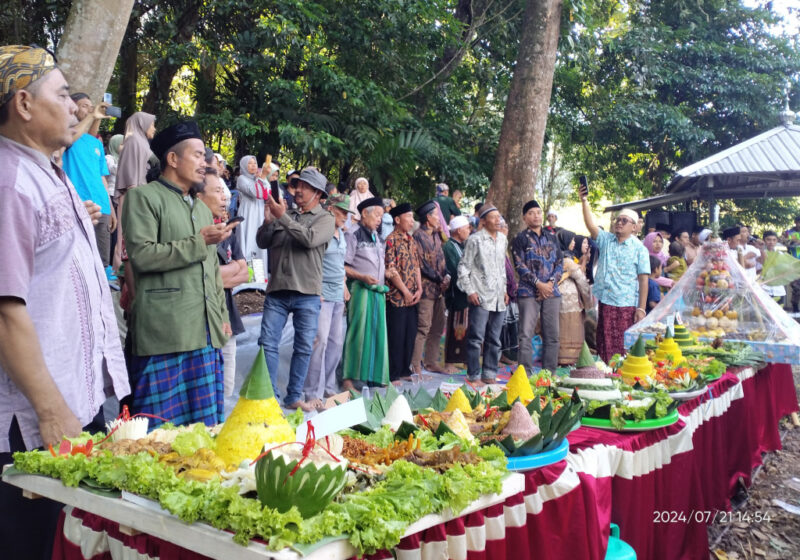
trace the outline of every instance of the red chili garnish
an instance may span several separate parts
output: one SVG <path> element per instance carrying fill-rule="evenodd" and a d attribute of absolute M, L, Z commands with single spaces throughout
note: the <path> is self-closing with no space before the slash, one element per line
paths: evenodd
<path fill-rule="evenodd" d="M 315 436 L 315 432 L 314 427 L 310 420 L 307 421 L 308 429 L 306 436 L 306 441 L 303 445 L 301 458 L 291 472 L 286 476 L 293 476 L 302 464 L 309 456 L 317 442 Z M 300 442 L 287 442 L 274 446 L 263 452 L 250 463 L 252 465 L 256 464 L 258 461 L 271 451 L 287 445 L 300 444 Z M 331 453 L 329 449 L 320 444 L 319 447 L 338 463 L 341 460 Z"/>
<path fill-rule="evenodd" d="M 539 378 L 541 379 L 537 379 L 536 384 L 537 387 L 548 387 L 552 384 L 548 378 Z"/>
<path fill-rule="evenodd" d="M 426 427 L 432 431 L 431 427 L 423 415 L 419 414 L 418 413 L 418 418 L 421 420 L 425 427 Z"/>

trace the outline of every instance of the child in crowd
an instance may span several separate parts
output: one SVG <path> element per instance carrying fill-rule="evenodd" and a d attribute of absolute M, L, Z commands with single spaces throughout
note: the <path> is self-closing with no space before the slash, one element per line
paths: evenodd
<path fill-rule="evenodd" d="M 687 268 L 687 264 L 684 257 L 685 251 L 685 247 L 678 241 L 672 241 L 669 246 L 669 255 L 664 271 L 673 282 L 677 282 L 683 275 Z"/>
<path fill-rule="evenodd" d="M 648 282 L 648 292 L 646 306 L 647 314 L 661 301 L 661 294 L 659 285 L 655 279 L 661 277 L 662 273 L 662 265 L 660 259 L 652 255 L 650 257 L 650 263 L 651 273 Z"/>

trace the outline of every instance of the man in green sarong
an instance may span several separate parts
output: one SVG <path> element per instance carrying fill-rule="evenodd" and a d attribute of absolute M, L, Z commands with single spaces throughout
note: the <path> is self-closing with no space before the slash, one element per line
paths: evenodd
<path fill-rule="evenodd" d="M 342 389 L 346 390 L 355 389 L 354 382 L 364 385 L 388 385 L 389 375 L 385 310 L 385 294 L 388 290 L 384 282 L 385 269 L 383 244 L 378 234 L 384 212 L 382 199 L 375 197 L 362 201 L 357 208 L 362 218 L 359 225 L 346 233 L 347 247 L 345 258 L 345 270 L 351 298 L 348 307 L 348 327 L 344 353 Z"/>

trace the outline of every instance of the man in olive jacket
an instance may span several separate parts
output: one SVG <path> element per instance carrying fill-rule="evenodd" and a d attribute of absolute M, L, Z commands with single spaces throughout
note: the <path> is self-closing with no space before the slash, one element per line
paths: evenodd
<path fill-rule="evenodd" d="M 311 406 L 302 400 L 305 379 L 317 330 L 321 301 L 323 256 L 335 230 L 335 221 L 332 214 L 320 206 L 320 201 L 327 197 L 325 176 L 313 167 L 302 169 L 297 182 L 294 200 L 297 208 L 288 209 L 284 198 L 279 202 L 270 196 L 265 201 L 265 219 L 256 236 L 257 247 L 268 250 L 270 276 L 264 305 L 259 343 L 263 348 L 267 365 L 276 397 L 280 398 L 278 384 L 279 344 L 288 315 L 292 314 L 295 334 L 294 344 L 284 405 L 289 408 L 311 411 Z"/>
<path fill-rule="evenodd" d="M 134 409 L 164 418 L 176 424 L 202 422 L 211 425 L 224 421 L 223 374 L 221 349 L 231 332 L 216 252 L 216 244 L 230 236 L 230 228 L 223 224 L 214 225 L 210 209 L 196 201 L 191 190 L 193 185 L 202 181 L 205 171 L 204 146 L 197 124 L 184 121 L 164 130 L 153 139 L 151 148 L 161 161 L 162 174 L 156 181 L 130 190 L 126 196 L 122 216 L 127 251 L 134 278 L 131 325 L 132 353 L 130 372 Z"/>

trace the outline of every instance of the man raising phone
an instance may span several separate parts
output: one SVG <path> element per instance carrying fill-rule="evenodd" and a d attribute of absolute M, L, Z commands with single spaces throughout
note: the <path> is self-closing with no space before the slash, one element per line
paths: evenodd
<path fill-rule="evenodd" d="M 634 210 L 623 209 L 612 223 L 613 233 L 603 231 L 595 224 L 588 198 L 588 186 L 581 180 L 580 193 L 584 222 L 599 250 L 598 265 L 593 291 L 599 302 L 599 308 L 597 328 L 597 347 L 600 357 L 607 363 L 614 354 L 624 353 L 624 333 L 627 328 L 646 316 L 645 308 L 648 289 L 648 278 L 651 271 L 648 251 L 634 235 L 637 227 L 638 215 Z"/>

